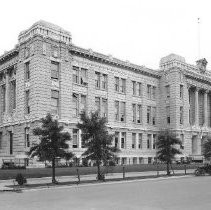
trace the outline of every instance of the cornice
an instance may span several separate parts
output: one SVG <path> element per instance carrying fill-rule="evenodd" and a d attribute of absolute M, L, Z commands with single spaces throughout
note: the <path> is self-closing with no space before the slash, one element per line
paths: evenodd
<path fill-rule="evenodd" d="M 18 56 L 19 50 L 18 48 L 15 48 L 7 52 L 0 56 L 0 64 L 12 57 L 16 56 L 17 54 Z"/>
<path fill-rule="evenodd" d="M 161 77 L 159 73 L 159 71 L 150 69 L 144 66 L 140 66 L 135 64 L 133 64 L 127 61 L 123 61 L 119 59 L 96 52 L 95 52 L 90 49 L 86 49 L 73 45 L 69 45 L 69 50 L 71 53 L 85 57 L 88 59 L 96 60 L 96 61 L 111 65 L 127 69 L 135 71 L 138 73 L 150 76 L 157 78 L 159 78 Z"/>

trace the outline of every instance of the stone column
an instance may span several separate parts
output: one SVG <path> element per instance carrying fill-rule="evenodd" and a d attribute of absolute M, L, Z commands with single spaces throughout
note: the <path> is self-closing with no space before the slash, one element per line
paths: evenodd
<path fill-rule="evenodd" d="M 207 113 L 208 115 L 207 104 L 207 96 L 208 90 L 205 90 L 204 95 L 204 126 L 207 127 L 208 125 L 208 116 Z"/>
<path fill-rule="evenodd" d="M 81 135 L 81 130 L 79 129 L 78 143 L 78 148 L 81 148 L 81 140 L 82 142 Z"/>
<path fill-rule="evenodd" d="M 121 132 L 119 132 L 118 143 L 118 149 L 121 149 Z"/>
<path fill-rule="evenodd" d="M 196 87 L 195 92 L 195 126 L 198 126 L 199 124 L 199 117 L 198 112 L 199 114 L 198 100 L 198 94 L 199 88 Z"/>
<path fill-rule="evenodd" d="M 9 75 L 6 71 L 6 78 L 5 82 L 6 80 L 5 91 L 5 113 L 8 114 L 9 112 L 9 91 L 10 93 L 9 88 L 10 88 L 9 81 Z"/>

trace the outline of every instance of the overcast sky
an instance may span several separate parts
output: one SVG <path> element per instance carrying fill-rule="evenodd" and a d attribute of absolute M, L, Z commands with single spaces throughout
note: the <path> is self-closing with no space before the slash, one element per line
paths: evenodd
<path fill-rule="evenodd" d="M 90 48 L 98 52 L 105 54 L 111 54 L 115 57 L 135 63 L 135 64 L 144 65 L 150 68 L 158 69 L 160 58 L 172 53 L 178 54 L 184 57 L 188 63 L 194 64 L 198 57 L 198 26 L 197 19 L 199 16 L 201 21 L 200 26 L 200 55 L 208 60 L 208 68 L 211 69 L 211 0 L 112 0 L 61 0 L 57 1 L 49 0 L 2 0 L 0 6 L 0 18 L 1 22 L 0 39 L 0 54 L 12 49 L 17 42 L 19 32 L 28 28 L 35 22 L 42 19 L 54 23 L 71 32 L 73 43 L 84 48 Z"/>

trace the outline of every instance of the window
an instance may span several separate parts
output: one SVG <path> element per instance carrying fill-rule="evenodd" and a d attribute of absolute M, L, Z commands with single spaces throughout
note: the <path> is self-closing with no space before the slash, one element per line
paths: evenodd
<path fill-rule="evenodd" d="M 81 68 L 81 85 L 86 85 L 87 83 L 87 72 L 88 70 L 84 68 Z"/>
<path fill-rule="evenodd" d="M 2 112 L 5 112 L 6 106 L 6 85 L 2 85 L 1 87 L 2 101 Z"/>
<path fill-rule="evenodd" d="M 115 91 L 119 92 L 119 78 L 117 77 L 115 77 Z"/>
<path fill-rule="evenodd" d="M 86 141 L 84 139 L 84 135 L 85 134 L 81 133 L 81 148 L 86 148 Z"/>
<path fill-rule="evenodd" d="M 132 120 L 135 124 L 136 120 L 136 104 L 132 104 Z"/>
<path fill-rule="evenodd" d="M 120 86 L 120 92 L 125 93 L 126 91 L 126 80 L 125 79 L 121 79 Z"/>
<path fill-rule="evenodd" d="M 151 149 L 151 134 L 148 134 L 147 137 L 147 149 Z"/>
<path fill-rule="evenodd" d="M 107 116 L 108 108 L 107 99 L 102 99 L 102 116 L 107 118 Z"/>
<path fill-rule="evenodd" d="M 125 146 L 126 142 L 126 133 L 124 132 L 120 133 L 122 134 L 121 137 L 121 148 L 125 148 L 126 144 Z"/>
<path fill-rule="evenodd" d="M 53 90 L 51 90 L 51 113 L 54 114 L 58 114 L 59 112 L 59 91 Z"/>
<path fill-rule="evenodd" d="M 142 134 L 141 133 L 137 134 L 139 135 L 138 139 L 139 137 L 138 141 L 139 140 L 138 144 L 138 148 L 141 149 L 142 149 Z"/>
<path fill-rule="evenodd" d="M 184 107 L 180 106 L 180 123 L 182 126 L 183 122 L 183 108 Z"/>
<path fill-rule="evenodd" d="M 30 143 L 29 134 L 29 128 L 25 128 L 25 145 L 26 147 L 30 147 Z"/>
<path fill-rule="evenodd" d="M 28 89 L 26 92 L 26 114 L 29 114 L 30 112 L 30 92 Z"/>
<path fill-rule="evenodd" d="M 156 98 L 156 87 L 153 86 L 152 89 L 152 99 L 155 100 Z"/>
<path fill-rule="evenodd" d="M 118 121 L 119 121 L 119 101 L 115 101 L 115 120 Z"/>
<path fill-rule="evenodd" d="M 29 62 L 26 62 L 25 65 L 25 76 L 26 80 L 29 80 L 30 78 L 30 73 Z"/>
<path fill-rule="evenodd" d="M 10 82 L 10 106 L 12 110 L 16 108 L 16 81 L 14 80 Z"/>
<path fill-rule="evenodd" d="M 183 85 L 180 85 L 180 99 L 183 99 Z"/>
<path fill-rule="evenodd" d="M 133 95 L 136 95 L 136 82 L 134 81 L 132 81 L 133 91 Z"/>
<path fill-rule="evenodd" d="M 77 83 L 78 85 L 79 81 L 79 67 L 73 66 L 73 83 Z"/>
<path fill-rule="evenodd" d="M 71 147 L 76 148 L 78 148 L 78 144 L 79 130 L 77 129 L 73 129 L 73 146 Z"/>
<path fill-rule="evenodd" d="M 95 110 L 98 111 L 99 116 L 100 114 L 100 110 L 101 112 L 100 105 L 100 98 L 99 97 L 95 97 Z"/>
<path fill-rule="evenodd" d="M 74 93 L 73 94 L 73 117 L 78 117 L 79 113 L 79 95 Z"/>
<path fill-rule="evenodd" d="M 120 105 L 121 105 L 120 112 L 120 120 L 121 122 L 125 122 L 125 102 L 121 102 Z"/>
<path fill-rule="evenodd" d="M 100 89 L 100 73 L 99 72 L 95 72 L 95 87 L 96 89 Z"/>
<path fill-rule="evenodd" d="M 170 98 L 170 85 L 167 85 L 166 88 L 166 97 L 169 98 Z"/>
<path fill-rule="evenodd" d="M 118 148 L 119 134 L 119 132 L 115 132 L 115 141 L 114 143 L 115 145 L 114 144 L 115 148 Z"/>
<path fill-rule="evenodd" d="M 59 63 L 57 62 L 51 61 L 51 78 L 54 79 L 59 79 Z"/>
<path fill-rule="evenodd" d="M 152 124 L 155 125 L 156 123 L 156 107 L 152 107 Z"/>
<path fill-rule="evenodd" d="M 141 96 L 142 94 L 142 84 L 140 83 L 138 83 L 138 96 Z"/>
<path fill-rule="evenodd" d="M 184 134 L 181 134 L 180 137 L 181 142 L 180 149 L 182 149 L 183 151 L 184 147 Z"/>
<path fill-rule="evenodd" d="M 156 149 L 156 134 L 153 134 L 153 149 Z"/>
<path fill-rule="evenodd" d="M 0 133 L 0 149 L 2 149 L 3 140 L 3 136 L 1 131 Z"/>
<path fill-rule="evenodd" d="M 84 112 L 86 112 L 86 96 L 85 95 L 81 95 L 81 99 L 80 108 L 81 113 Z"/>
<path fill-rule="evenodd" d="M 167 124 L 170 124 L 170 106 L 167 106 L 166 109 L 167 120 Z"/>
<path fill-rule="evenodd" d="M 137 118 L 137 123 L 141 123 L 142 121 L 142 106 L 141 105 L 137 105 L 137 115 L 136 120 Z"/>
<path fill-rule="evenodd" d="M 150 124 L 151 122 L 151 107 L 149 106 L 147 106 L 147 123 Z"/>
<path fill-rule="evenodd" d="M 136 133 L 132 133 L 132 148 L 135 149 L 136 147 Z"/>
<path fill-rule="evenodd" d="M 151 85 L 147 85 L 147 98 L 150 99 L 151 99 Z"/>
<path fill-rule="evenodd" d="M 107 90 L 107 76 L 108 75 L 104 74 L 102 76 L 102 88 L 103 90 Z"/>
<path fill-rule="evenodd" d="M 12 131 L 9 131 L 10 145 L 10 155 L 14 154 L 13 153 L 13 135 Z"/>

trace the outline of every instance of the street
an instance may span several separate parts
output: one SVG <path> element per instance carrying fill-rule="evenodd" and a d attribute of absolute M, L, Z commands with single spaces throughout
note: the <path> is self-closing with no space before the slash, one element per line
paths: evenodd
<path fill-rule="evenodd" d="M 32 210 L 36 209 L 45 210 L 61 210 L 65 209 L 84 210 L 102 210 L 106 209 L 113 210 L 128 210 L 132 209 L 139 210 L 196 210 L 206 210 L 211 209 L 211 176 L 206 176 L 202 177 L 196 177 L 176 178 L 145 180 L 119 183 L 115 183 L 91 185 L 81 185 L 68 188 L 63 188 L 47 189 L 35 191 L 25 191 L 21 193 L 7 192 L 0 192 L 0 209 L 5 210 Z"/>

